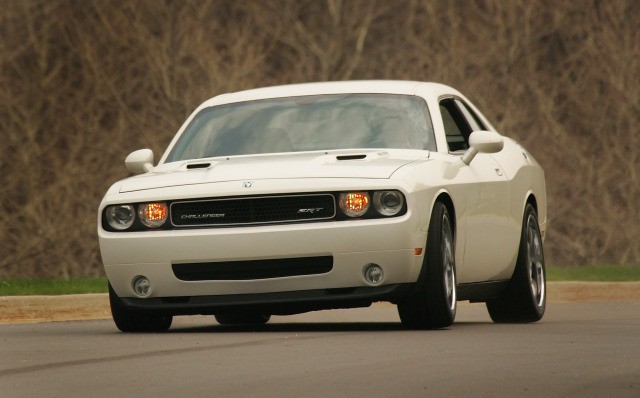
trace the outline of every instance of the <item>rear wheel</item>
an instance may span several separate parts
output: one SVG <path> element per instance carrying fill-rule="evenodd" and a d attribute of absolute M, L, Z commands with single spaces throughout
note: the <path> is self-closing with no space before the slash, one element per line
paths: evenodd
<path fill-rule="evenodd" d="M 153 313 L 141 311 L 131 311 L 124 306 L 121 300 L 117 295 L 109 283 L 109 295 L 112 317 L 118 329 L 124 332 L 162 332 L 166 331 L 170 328 L 173 319 L 172 315 L 168 315 L 160 313 Z"/>
<path fill-rule="evenodd" d="M 519 323 L 536 322 L 543 317 L 546 306 L 546 276 L 542 241 L 536 212 L 532 205 L 527 204 L 524 214 L 518 257 L 514 273 L 505 291 L 497 298 L 487 301 L 487 307 L 492 320 L 497 323 Z"/>
<path fill-rule="evenodd" d="M 417 291 L 406 299 L 398 303 L 398 311 L 403 325 L 410 329 L 431 329 L 448 327 L 453 323 L 456 314 L 457 300 L 454 236 L 452 224 L 449 213 L 445 205 L 439 201 L 435 203 L 428 231 L 427 246 L 422 269 L 422 273 L 418 281 Z"/>
<path fill-rule="evenodd" d="M 228 313 L 216 314 L 215 317 L 216 321 L 222 325 L 239 325 L 250 326 L 263 325 L 267 323 L 270 319 L 270 315 L 263 314 L 259 312 L 240 312 L 236 313 Z"/>

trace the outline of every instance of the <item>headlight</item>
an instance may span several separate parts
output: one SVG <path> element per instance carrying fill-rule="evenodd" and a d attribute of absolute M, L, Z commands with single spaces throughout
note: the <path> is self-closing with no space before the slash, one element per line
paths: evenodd
<path fill-rule="evenodd" d="M 404 205 L 404 198 L 402 194 L 398 191 L 378 191 L 373 194 L 373 203 L 375 208 L 381 215 L 388 216 L 393 216 L 399 213 L 402 209 Z"/>
<path fill-rule="evenodd" d="M 124 204 L 126 205 L 117 205 L 109 206 L 106 210 L 106 218 L 109 225 L 113 228 L 117 230 L 125 230 L 129 228 L 133 223 L 135 219 L 135 211 L 132 205 Z"/>
<path fill-rule="evenodd" d="M 168 208 L 166 204 L 167 203 L 159 202 L 157 203 L 151 203 L 143 204 L 139 205 L 138 210 L 138 215 L 142 223 L 146 226 L 150 228 L 155 228 L 159 227 L 164 224 L 167 219 L 168 215 Z"/>
<path fill-rule="evenodd" d="M 360 217 L 364 215 L 369 208 L 370 200 L 368 193 L 364 192 L 353 192 L 349 193 L 341 193 L 339 199 L 339 207 L 347 216 L 352 217 Z"/>

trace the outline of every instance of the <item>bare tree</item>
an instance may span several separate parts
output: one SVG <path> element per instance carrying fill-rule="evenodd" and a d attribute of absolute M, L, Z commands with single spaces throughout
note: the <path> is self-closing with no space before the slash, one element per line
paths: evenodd
<path fill-rule="evenodd" d="M 95 231 L 98 201 L 112 182 L 127 175 L 121 162 L 129 151 L 148 146 L 160 154 L 189 112 L 200 102 L 219 93 L 253 87 L 296 82 L 355 79 L 408 79 L 446 82 L 462 90 L 489 115 L 501 132 L 522 141 L 547 170 L 551 224 L 546 246 L 548 262 L 558 264 L 626 263 L 640 265 L 640 133 L 640 28 L 640 1 L 630 0 L 565 2 L 481 0 L 460 1 L 401 0 L 394 2 L 367 0 L 282 0 L 265 2 L 245 0 L 162 1 L 68 0 L 8 0 L 0 8 L 0 264 L 0 277 L 69 277 L 95 275 L 102 273 Z"/>

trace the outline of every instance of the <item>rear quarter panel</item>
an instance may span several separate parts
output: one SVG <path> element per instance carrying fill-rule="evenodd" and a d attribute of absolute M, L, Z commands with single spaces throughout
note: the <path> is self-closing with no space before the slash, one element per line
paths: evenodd
<path fill-rule="evenodd" d="M 510 220 L 517 226 L 517 230 L 521 232 L 524 210 L 527 202 L 530 198 L 534 198 L 535 200 L 541 232 L 544 236 L 546 232 L 547 220 L 547 202 L 545 176 L 543 169 L 528 151 L 514 140 L 504 137 L 505 144 L 502 151 L 493 155 L 502 168 L 510 182 Z"/>

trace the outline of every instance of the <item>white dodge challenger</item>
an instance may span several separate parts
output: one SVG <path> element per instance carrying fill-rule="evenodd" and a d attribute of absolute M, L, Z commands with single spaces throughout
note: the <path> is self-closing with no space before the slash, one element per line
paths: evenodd
<path fill-rule="evenodd" d="M 485 302 L 494 322 L 534 322 L 542 319 L 546 304 L 543 244 L 548 219 L 544 173 L 531 154 L 513 140 L 500 135 L 476 107 L 458 91 L 441 84 L 406 81 L 357 81 L 300 84 L 250 90 L 216 96 L 200 105 L 186 120 L 156 166 L 151 149 L 133 151 L 124 162 L 133 176 L 113 184 L 99 206 L 98 231 L 102 259 L 108 280 L 111 309 L 116 326 L 124 332 L 147 332 L 168 330 L 175 315 L 212 314 L 220 324 L 264 324 L 273 316 L 317 310 L 368 306 L 377 301 L 396 303 L 402 324 L 411 329 L 445 328 L 454 323 L 457 301 Z"/>

